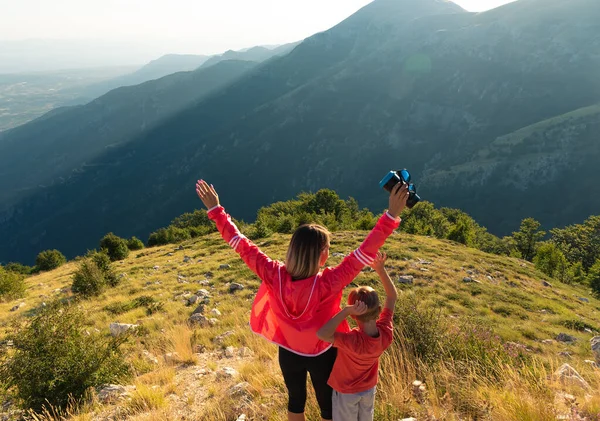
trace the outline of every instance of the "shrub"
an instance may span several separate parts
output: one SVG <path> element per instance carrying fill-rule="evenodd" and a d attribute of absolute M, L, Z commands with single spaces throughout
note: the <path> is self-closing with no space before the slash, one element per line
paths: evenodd
<path fill-rule="evenodd" d="M 110 258 L 104 253 L 93 253 L 80 263 L 80 266 L 73 276 L 72 291 L 85 297 L 97 296 L 102 293 L 107 285 L 113 287 L 117 285 L 119 280 L 111 266 Z"/>
<path fill-rule="evenodd" d="M 134 236 L 127 240 L 127 246 L 129 250 L 133 251 L 140 250 L 144 248 L 144 244 L 141 240 Z"/>
<path fill-rule="evenodd" d="M 598 260 L 590 269 L 588 273 L 588 277 L 587 278 L 590 286 L 595 295 L 600 296 L 600 260 Z"/>
<path fill-rule="evenodd" d="M 20 263 L 14 262 L 10 262 L 3 267 L 7 271 L 20 274 L 23 275 L 29 275 L 33 272 L 34 268 L 29 266 L 24 265 Z"/>
<path fill-rule="evenodd" d="M 189 229 L 179 228 L 174 226 L 170 226 L 167 228 L 162 228 L 150 234 L 148 241 L 148 246 L 152 247 L 155 246 L 178 243 L 191 239 L 191 235 Z"/>
<path fill-rule="evenodd" d="M 0 378 L 4 379 L 9 387 L 14 387 L 18 398 L 24 407 L 38 411 L 47 405 L 63 408 L 69 403 L 69 399 L 80 399 L 88 388 L 124 380 L 129 374 L 129 367 L 124 361 L 120 347 L 126 338 L 114 338 L 87 331 L 84 313 L 74 305 L 67 305 L 56 302 L 44 308 L 23 326 L 8 336 L 14 345 L 14 352 L 6 356 L 0 364 Z"/>
<path fill-rule="evenodd" d="M 0 268 L 0 300 L 10 300 L 22 297 L 24 295 L 25 289 L 24 276 L 17 273 L 8 271 L 1 267 Z"/>
<path fill-rule="evenodd" d="M 66 259 L 64 255 L 59 251 L 54 249 L 55 250 L 47 250 L 39 253 L 36 259 L 36 265 L 39 270 L 46 271 L 55 269 L 66 263 Z"/>
<path fill-rule="evenodd" d="M 128 244 L 126 240 L 117 236 L 112 233 L 109 233 L 103 237 L 100 242 L 100 249 L 105 250 L 111 261 L 116 261 L 125 259 L 129 255 L 129 251 Z"/>
<path fill-rule="evenodd" d="M 564 255 L 553 242 L 547 242 L 539 246 L 533 261 L 537 269 L 538 269 L 547 275 L 562 281 L 568 281 L 568 262 Z"/>
<path fill-rule="evenodd" d="M 258 218 L 250 231 L 248 237 L 252 240 L 254 240 L 268 237 L 273 234 L 271 230 L 268 226 L 268 224 L 264 218 Z"/>
<path fill-rule="evenodd" d="M 468 246 L 472 245 L 475 238 L 475 228 L 471 221 L 469 217 L 461 215 L 456 221 L 455 225 L 449 232 L 447 237 L 449 240 L 457 242 Z"/>

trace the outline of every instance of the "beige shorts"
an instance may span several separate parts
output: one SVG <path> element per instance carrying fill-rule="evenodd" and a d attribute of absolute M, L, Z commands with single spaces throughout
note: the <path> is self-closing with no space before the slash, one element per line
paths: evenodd
<path fill-rule="evenodd" d="M 374 416 L 374 404 L 376 388 L 375 387 L 366 391 L 355 394 L 346 394 L 335 391 L 333 391 L 333 421 L 372 421 Z"/>

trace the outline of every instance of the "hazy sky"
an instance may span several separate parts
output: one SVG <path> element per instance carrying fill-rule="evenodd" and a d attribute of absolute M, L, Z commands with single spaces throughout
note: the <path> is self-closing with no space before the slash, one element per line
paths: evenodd
<path fill-rule="evenodd" d="M 43 39 L 92 39 L 108 41 L 126 41 L 157 52 L 190 53 L 214 53 L 262 44 L 278 44 L 299 40 L 335 25 L 372 0 L 0 0 L 0 40 Z M 500 5 L 510 0 L 456 0 L 458 4 L 471 11 L 483 11 Z"/>

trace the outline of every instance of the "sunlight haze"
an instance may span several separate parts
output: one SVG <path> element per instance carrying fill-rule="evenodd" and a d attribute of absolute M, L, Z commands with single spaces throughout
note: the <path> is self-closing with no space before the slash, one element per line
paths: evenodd
<path fill-rule="evenodd" d="M 150 54 L 179 53 L 210 54 L 257 45 L 279 44 L 300 40 L 320 31 L 328 29 L 370 2 L 370 0 L 306 0 L 302 1 L 260 0 L 249 1 L 243 0 L 196 1 L 192 0 L 85 0 L 18 0 L 0 0 L 0 41 L 32 39 L 82 39 L 134 45 Z M 509 0 L 459 0 L 458 4 L 471 11 L 483 11 L 503 4 Z"/>

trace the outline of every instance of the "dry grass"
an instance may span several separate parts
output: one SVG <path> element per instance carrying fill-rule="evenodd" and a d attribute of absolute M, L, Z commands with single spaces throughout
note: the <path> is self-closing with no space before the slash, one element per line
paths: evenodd
<path fill-rule="evenodd" d="M 543 275 L 521 260 L 490 255 L 445 241 L 402 234 L 391 236 L 385 248 L 390 256 L 389 271 L 394 275 L 413 275 L 414 285 L 398 285 L 403 294 L 419 296 L 422 308 L 440 308 L 444 318 L 456 327 L 469 317 L 484 320 L 502 340 L 527 345 L 535 362 L 525 371 L 513 366 L 497 367 L 503 376 L 493 381 L 477 373 L 459 370 L 455 361 L 428 366 L 420 362 L 398 341 L 382 356 L 380 382 L 377 393 L 376 420 L 395 420 L 414 415 L 418 419 L 515 421 L 556 419 L 555 397 L 558 391 L 575 395 L 581 412 L 597 421 L 600 411 L 600 370 L 594 370 L 582 361 L 591 358 L 589 343 L 591 334 L 568 327 L 570 321 L 579 320 L 600 330 L 600 301 L 591 296 L 585 287 L 565 285 L 552 281 L 553 289 L 541 286 Z M 204 389 L 205 397 L 200 404 L 189 400 L 198 420 L 232 420 L 244 411 L 253 420 L 284 420 L 287 396 L 277 362 L 277 348 L 250 332 L 248 325 L 249 309 L 259 281 L 215 234 L 205 238 L 184 243 L 185 250 L 179 251 L 172 245 L 143 250 L 116 264 L 117 273 L 127 274 L 120 286 L 82 304 L 90 316 L 90 328 L 108 333 L 108 324 L 115 321 L 141 324 L 147 332 L 140 338 L 133 338 L 128 346 L 138 375 L 135 381 L 138 389 L 126 407 L 130 420 L 179 420 L 166 396 L 172 393 L 182 394 L 177 385 L 181 370 L 195 370 L 189 364 L 214 371 L 224 364 L 236 365 L 241 378 L 216 382 L 212 376 L 194 378 L 194 387 Z M 70 295 L 55 290 L 70 286 L 74 263 L 70 263 L 56 270 L 28 278 L 24 310 L 8 312 L 18 301 L 0 304 L 0 337 L 12 321 L 25 317 L 45 300 Z M 194 307 L 186 307 L 181 294 L 194 292 L 201 288 L 209 289 L 212 298 L 207 310 L 218 308 L 222 314 L 216 327 L 192 328 L 185 323 Z M 552 382 L 549 375 L 564 362 L 570 362 L 594 388 L 589 394 Z M 204 360 L 194 353 L 194 345 L 201 345 L 214 352 L 227 346 L 248 347 L 254 351 L 254 357 L 241 361 Z M 142 307 L 115 316 L 104 309 L 110 304 L 128 302 L 143 295 L 149 295 L 165 305 L 162 311 L 148 316 Z M 330 251 L 346 253 L 357 246 L 365 233 L 335 233 Z M 259 245 L 273 258 L 283 258 L 289 236 L 275 235 Z M 92 406 L 50 418 L 51 414 L 37 416 L 39 420 L 92 419 Z M 250 383 L 248 398 L 231 398 L 226 394 L 230 387 L 241 380 Z M 577 344 L 542 344 L 541 340 L 555 337 L 561 331 L 578 338 Z M 425 400 L 419 401 L 412 394 L 411 382 L 418 378 L 426 383 L 428 392 Z M 354 282 L 381 288 L 374 273 L 362 272 Z M 306 408 L 309 419 L 318 419 L 318 409 L 312 391 Z M 164 365 L 161 355 L 176 351 L 181 359 L 172 366 Z M 229 294 L 226 282 L 242 282 L 246 287 L 245 291 Z M 161 362 L 158 366 L 145 362 L 141 354 L 144 349 L 153 353 Z M 481 284 L 466 284 L 461 281 L 467 275 L 479 280 Z M 213 339 L 227 331 L 234 332 L 219 344 Z M 566 360 L 557 354 L 563 351 L 571 352 L 573 359 Z M 194 263 L 183 263 L 183 256 L 191 256 Z M 590 303 L 582 303 L 577 297 L 587 297 Z M 219 265 L 230 264 L 230 269 L 220 270 Z M 330 265 L 338 263 L 341 258 L 331 258 Z M 211 286 L 198 285 L 207 278 Z M 179 283 L 179 274 L 188 283 Z M 419 258 L 432 262 L 423 265 Z"/>

